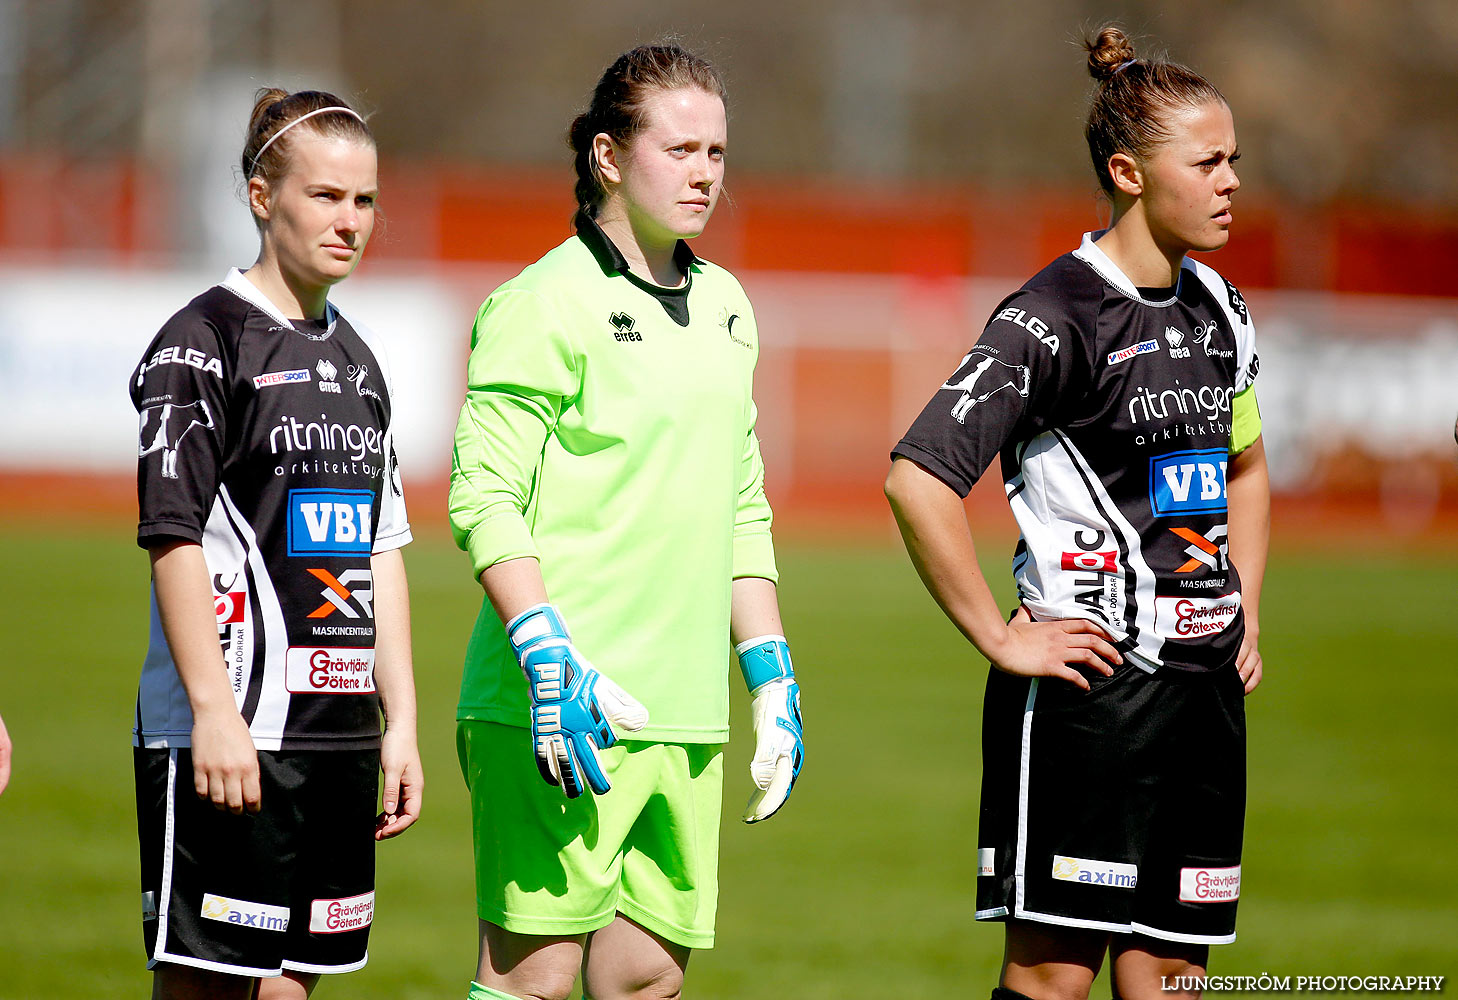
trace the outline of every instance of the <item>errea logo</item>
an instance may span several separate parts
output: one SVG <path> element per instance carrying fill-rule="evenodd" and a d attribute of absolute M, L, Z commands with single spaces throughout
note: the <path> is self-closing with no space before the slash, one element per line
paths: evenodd
<path fill-rule="evenodd" d="M 1138 867 L 1132 864 L 1076 858 L 1054 855 L 1051 875 L 1055 880 L 1076 882 L 1093 885 L 1132 889 L 1136 888 L 1138 879 Z"/>
<path fill-rule="evenodd" d="M 1170 348 L 1169 353 L 1172 358 L 1188 358 L 1192 355 L 1189 347 L 1183 346 L 1186 336 L 1183 332 L 1172 326 L 1164 330 L 1164 336 Z"/>
<path fill-rule="evenodd" d="M 328 359 L 320 359 L 315 369 L 320 377 L 318 387 L 321 392 L 337 394 L 341 392 L 340 384 L 336 381 L 337 375 L 337 369 Z"/>
<path fill-rule="evenodd" d="M 634 329 L 635 321 L 630 315 L 620 311 L 611 313 L 608 321 L 614 329 L 614 339 L 619 342 L 640 342 L 644 339 L 641 334 Z"/>

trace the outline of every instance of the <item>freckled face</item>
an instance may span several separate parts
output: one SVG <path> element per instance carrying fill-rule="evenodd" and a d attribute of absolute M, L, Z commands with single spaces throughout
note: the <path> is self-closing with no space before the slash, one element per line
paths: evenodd
<path fill-rule="evenodd" d="M 612 193 L 621 199 L 635 234 L 644 245 L 669 245 L 678 240 L 700 236 L 716 206 L 724 178 L 727 125 L 723 101 L 717 96 L 696 88 L 651 91 L 645 100 L 646 124 L 620 156 L 621 180 Z"/>
<path fill-rule="evenodd" d="M 1239 157 L 1232 114 L 1224 102 L 1209 102 L 1172 112 L 1167 122 L 1172 137 L 1141 164 L 1144 182 L 1141 198 L 1152 237 L 1159 246 L 1180 252 L 1217 250 L 1227 244 L 1232 217 L 1230 207 L 1233 194 L 1240 184 L 1232 163 Z"/>

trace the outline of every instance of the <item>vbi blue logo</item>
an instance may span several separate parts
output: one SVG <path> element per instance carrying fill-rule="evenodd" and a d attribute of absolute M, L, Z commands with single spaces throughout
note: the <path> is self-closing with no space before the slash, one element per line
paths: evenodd
<path fill-rule="evenodd" d="M 289 495 L 288 528 L 288 555 L 293 556 L 316 555 L 369 555 L 372 549 L 371 526 L 374 492 L 367 490 L 290 490 Z"/>
<path fill-rule="evenodd" d="M 1222 449 L 1183 451 L 1150 458 L 1149 491 L 1153 515 L 1160 517 L 1198 513 L 1223 512 L 1227 510 L 1226 475 L 1228 452 Z"/>

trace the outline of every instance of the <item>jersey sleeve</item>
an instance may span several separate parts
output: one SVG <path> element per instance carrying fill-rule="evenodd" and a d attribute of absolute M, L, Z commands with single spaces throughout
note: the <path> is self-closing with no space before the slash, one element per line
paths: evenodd
<path fill-rule="evenodd" d="M 733 545 L 732 578 L 758 577 L 777 582 L 778 577 L 772 538 L 772 512 L 764 489 L 764 466 L 756 433 L 757 407 L 752 399 L 752 386 L 746 413 L 744 440 L 740 458 Z M 757 363 L 759 339 L 754 315 L 746 299 L 739 329 L 748 335 L 749 342 L 755 345 L 755 358 Z"/>
<path fill-rule="evenodd" d="M 1261 365 L 1256 349 L 1255 329 L 1246 303 L 1240 291 L 1226 279 L 1217 275 L 1223 288 L 1215 287 L 1213 281 L 1207 281 L 1234 333 L 1236 348 L 1236 372 L 1232 405 L 1232 428 L 1229 450 L 1233 454 L 1246 450 L 1261 434 L 1261 419 L 1254 386 Z"/>
<path fill-rule="evenodd" d="M 377 554 L 400 548 L 412 541 L 413 537 L 408 518 L 401 471 L 395 445 L 395 392 L 389 363 L 382 344 L 375 337 L 368 342 L 380 365 L 390 408 L 390 422 L 386 428 L 382 451 L 386 458 L 386 462 L 381 495 L 380 514 L 372 553 Z"/>
<path fill-rule="evenodd" d="M 150 344 L 133 376 L 129 394 L 140 417 L 137 476 L 139 509 L 138 544 L 145 548 L 169 538 L 200 542 L 221 481 L 228 419 L 229 375 L 218 331 L 194 312 L 186 308 L 168 321 Z"/>
<path fill-rule="evenodd" d="M 764 468 L 755 429 L 757 409 L 751 400 L 748 425 L 740 464 L 740 481 L 735 520 L 733 550 L 733 578 L 756 577 L 777 581 L 778 577 L 772 538 L 772 513 L 764 488 Z"/>
<path fill-rule="evenodd" d="M 524 517 L 547 437 L 554 430 L 565 407 L 580 389 L 579 357 L 555 311 L 539 293 L 524 289 L 501 289 L 488 298 L 479 311 L 472 333 L 472 348 L 467 367 L 467 390 L 456 428 L 449 494 L 449 516 L 455 542 L 470 554 L 474 577 L 499 561 L 538 554 Z"/>
<path fill-rule="evenodd" d="M 1055 422 L 1058 405 L 1071 385 L 1082 341 L 1069 314 L 1045 293 L 1022 290 L 1001 303 L 979 338 L 949 378 L 941 385 L 891 454 L 914 461 L 964 498 L 992 461 L 1010 440 L 1030 437 Z"/>

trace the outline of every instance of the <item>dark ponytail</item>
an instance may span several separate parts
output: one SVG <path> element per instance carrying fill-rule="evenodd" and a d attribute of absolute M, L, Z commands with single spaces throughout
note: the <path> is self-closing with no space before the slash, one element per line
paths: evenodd
<path fill-rule="evenodd" d="M 1099 83 L 1091 102 L 1085 129 L 1091 159 L 1102 189 L 1112 195 L 1115 189 L 1108 167 L 1109 157 L 1121 151 L 1143 161 L 1172 135 L 1165 121 L 1172 111 L 1214 101 L 1225 103 L 1223 95 L 1205 78 L 1187 67 L 1158 58 L 1139 58 L 1131 41 L 1120 27 L 1110 24 L 1082 43 L 1088 54 L 1088 72 Z"/>
<path fill-rule="evenodd" d="M 592 217 L 596 215 L 608 193 L 592 156 L 592 141 L 599 134 L 607 134 L 617 145 L 627 147 L 646 124 L 645 103 L 649 90 L 669 91 L 684 88 L 695 88 L 725 100 L 726 94 L 721 76 L 709 62 L 676 44 L 663 43 L 639 46 L 618 57 L 597 82 L 589 109 L 573 119 L 566 137 L 567 145 L 574 152 L 575 194 L 578 207 Z"/>

